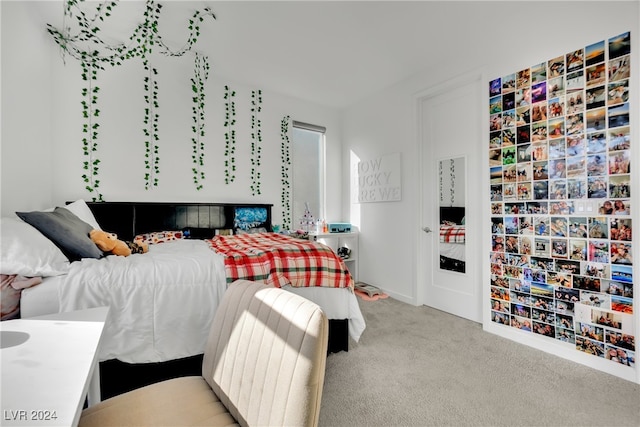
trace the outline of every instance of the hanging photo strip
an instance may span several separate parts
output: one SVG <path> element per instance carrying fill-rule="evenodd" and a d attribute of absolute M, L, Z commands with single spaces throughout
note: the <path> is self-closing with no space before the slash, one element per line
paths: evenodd
<path fill-rule="evenodd" d="M 578 351 L 635 368 L 634 286 L 633 273 L 632 209 L 637 208 L 631 199 L 631 150 L 629 102 L 631 40 L 628 32 L 587 46 L 493 80 L 489 84 L 489 112 L 490 118 L 489 151 L 491 235 L 491 317 L 493 322 L 563 342 Z"/>

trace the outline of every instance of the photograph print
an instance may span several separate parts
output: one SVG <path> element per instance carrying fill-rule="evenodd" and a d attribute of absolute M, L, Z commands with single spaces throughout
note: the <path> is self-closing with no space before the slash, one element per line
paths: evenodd
<path fill-rule="evenodd" d="M 614 59 L 624 55 L 628 55 L 631 50 L 631 41 L 630 32 L 626 32 L 615 37 L 610 38 L 608 42 L 609 54 L 609 59 Z"/>
<path fill-rule="evenodd" d="M 585 48 L 585 56 L 586 66 L 588 66 L 599 63 L 604 62 L 605 58 L 605 41 L 604 40 L 590 45 Z"/>

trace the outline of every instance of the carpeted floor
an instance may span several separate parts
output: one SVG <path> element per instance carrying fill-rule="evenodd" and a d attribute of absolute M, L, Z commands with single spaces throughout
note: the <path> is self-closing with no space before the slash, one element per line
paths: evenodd
<path fill-rule="evenodd" d="M 350 343 L 350 351 L 328 355 L 319 426 L 618 426 L 640 426 L 640 385 L 598 371 L 482 331 L 481 325 L 424 306 L 416 307 L 388 298 L 375 301 L 358 300 L 368 326 L 358 343 Z"/>

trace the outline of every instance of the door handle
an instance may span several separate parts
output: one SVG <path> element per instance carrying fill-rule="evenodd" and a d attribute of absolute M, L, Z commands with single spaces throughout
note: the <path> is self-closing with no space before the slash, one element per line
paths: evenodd
<path fill-rule="evenodd" d="M 422 228 L 423 231 L 427 233 L 431 233 L 433 232 L 431 228 L 427 226 L 426 226 Z"/>

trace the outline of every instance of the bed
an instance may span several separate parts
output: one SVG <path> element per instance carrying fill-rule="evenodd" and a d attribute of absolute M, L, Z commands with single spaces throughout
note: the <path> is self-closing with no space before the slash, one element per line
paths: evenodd
<path fill-rule="evenodd" d="M 466 233 L 464 221 L 465 215 L 465 207 L 440 207 L 439 246 L 440 264 L 440 268 L 446 270 L 464 273 L 466 268 L 465 249 Z"/>
<path fill-rule="evenodd" d="M 231 281 L 241 278 L 269 283 L 305 297 L 319 304 L 330 319 L 330 351 L 348 350 L 349 337 L 358 341 L 365 324 L 354 293 L 352 280 L 344 263 L 324 245 L 271 232 L 271 204 L 89 202 L 78 201 L 65 206 L 91 227 L 117 233 L 120 240 L 131 241 L 142 237 L 162 241 L 149 244 L 149 253 L 120 257 L 86 258 L 63 266 L 55 264 L 39 285 L 22 290 L 20 306 L 22 318 L 104 305 L 112 307 L 99 358 L 102 362 L 114 359 L 133 364 L 166 362 L 202 354 L 210 322 L 222 295 Z M 283 252 L 283 248 L 298 257 L 293 261 L 285 256 L 284 265 L 267 264 L 268 259 L 283 259 L 275 252 Z M 238 267 L 252 258 L 256 268 L 244 269 Z M 314 253 L 312 261 L 302 256 L 301 252 Z M 237 253 L 222 251 L 223 242 Z M 257 241 L 271 242 L 260 248 L 252 243 Z M 328 268 L 317 260 L 326 258 L 331 264 Z M 323 272 L 323 278 L 311 273 L 315 270 Z M 285 278 L 293 272 L 298 275 L 291 280 Z"/>

